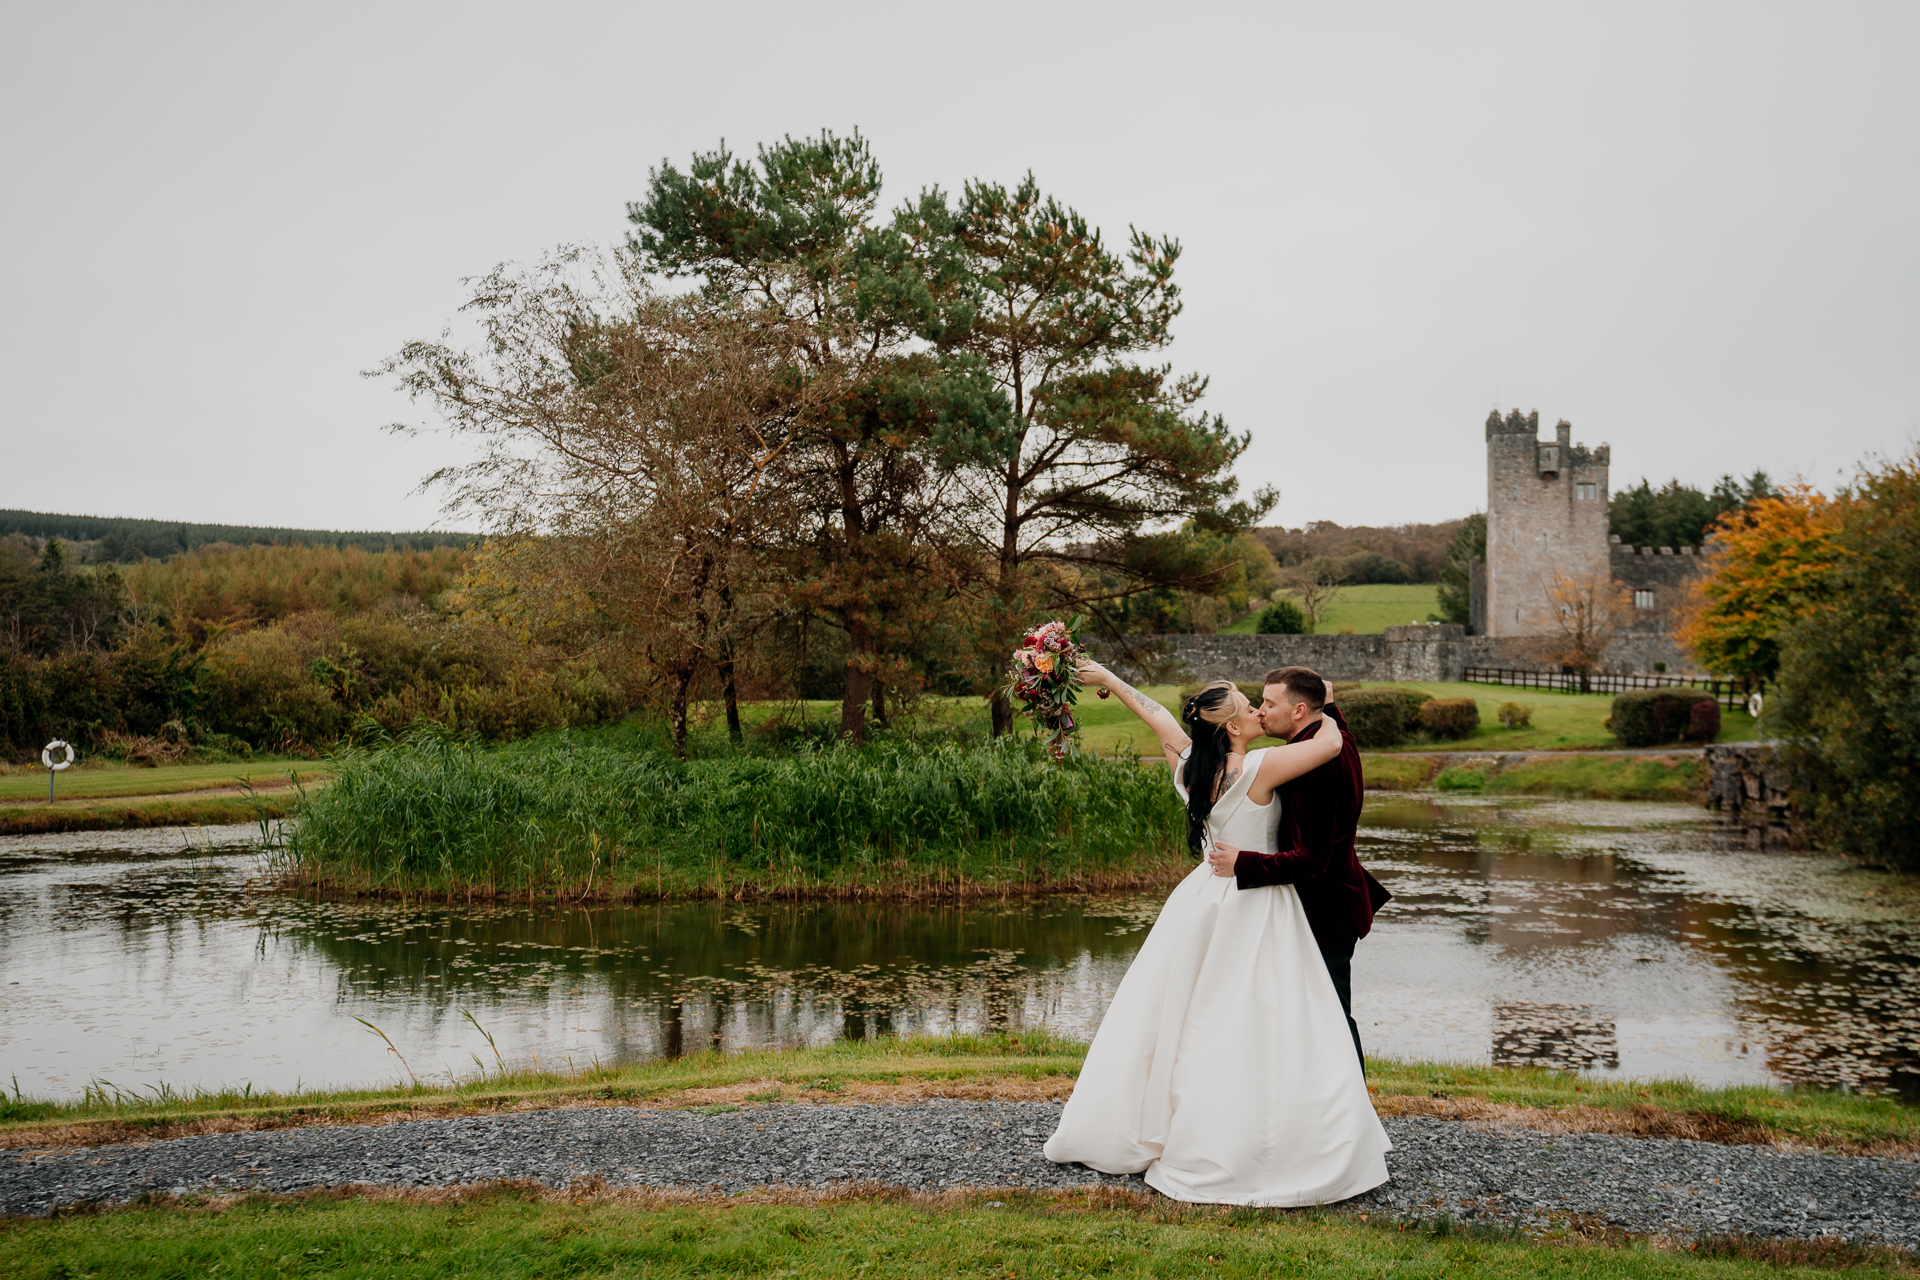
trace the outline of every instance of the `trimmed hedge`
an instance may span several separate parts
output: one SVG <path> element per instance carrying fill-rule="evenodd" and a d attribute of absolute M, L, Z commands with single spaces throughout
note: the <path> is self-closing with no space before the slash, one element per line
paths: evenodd
<path fill-rule="evenodd" d="M 1345 717 L 1357 745 L 1364 749 L 1377 748 L 1395 745 L 1403 741 L 1406 735 L 1408 718 L 1408 701 L 1404 691 L 1390 688 L 1359 689 L 1339 695 L 1337 701 L 1339 709 Z"/>
<path fill-rule="evenodd" d="M 1472 736 L 1479 729 L 1480 719 L 1477 700 L 1464 698 L 1430 699 L 1421 705 L 1419 714 L 1422 726 L 1430 733 L 1439 738 L 1464 739 Z"/>
<path fill-rule="evenodd" d="M 1632 691 L 1615 695 L 1609 725 L 1616 738 L 1626 747 L 1646 747 L 1682 740 L 1710 742 L 1718 735 L 1720 728 L 1719 708 L 1713 695 L 1705 691 L 1680 688 L 1665 688 Z"/>

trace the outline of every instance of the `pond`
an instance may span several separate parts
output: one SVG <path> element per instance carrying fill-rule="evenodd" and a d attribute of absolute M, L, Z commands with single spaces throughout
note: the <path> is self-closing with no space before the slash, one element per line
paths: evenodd
<path fill-rule="evenodd" d="M 968 903 L 692 903 L 617 907 L 417 906 L 304 899 L 263 888 L 246 827 L 0 839 L 0 1081 L 38 1097 L 76 1096 L 96 1080 L 121 1089 L 344 1087 L 472 1075 L 482 1067 L 628 1062 L 704 1049 L 828 1043 L 839 1037 L 1029 1028 L 1088 1038 L 1157 911 L 1161 893 Z M 1913 923 L 1920 894 L 1904 882 L 1818 854 L 1758 850 L 1694 809 L 1661 805 L 1372 796 L 1366 810 L 1361 857 L 1396 896 L 1355 956 L 1355 1011 L 1370 1052 L 1404 1058 L 1533 1063 L 1634 1077 L 1687 1075 L 1703 1083 L 1803 1083 L 1920 1095 L 1920 1004 Z"/>

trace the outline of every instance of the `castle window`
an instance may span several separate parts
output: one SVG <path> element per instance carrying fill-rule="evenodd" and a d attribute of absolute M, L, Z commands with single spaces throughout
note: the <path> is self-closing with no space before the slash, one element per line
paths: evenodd
<path fill-rule="evenodd" d="M 1655 607 L 1654 592 L 1650 590 L 1634 590 L 1634 608 L 1639 609 L 1651 609 Z"/>
<path fill-rule="evenodd" d="M 1576 498 L 1586 500 L 1591 500 L 1597 498 L 1597 484 L 1592 482 L 1581 482 L 1576 485 Z"/>

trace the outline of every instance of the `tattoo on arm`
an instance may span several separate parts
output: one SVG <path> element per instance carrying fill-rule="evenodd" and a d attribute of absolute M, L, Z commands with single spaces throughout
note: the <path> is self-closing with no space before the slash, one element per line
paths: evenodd
<path fill-rule="evenodd" d="M 1142 714 L 1155 710 L 1166 713 L 1166 709 L 1154 700 L 1121 681 L 1120 687 L 1124 695 L 1131 700 Z"/>

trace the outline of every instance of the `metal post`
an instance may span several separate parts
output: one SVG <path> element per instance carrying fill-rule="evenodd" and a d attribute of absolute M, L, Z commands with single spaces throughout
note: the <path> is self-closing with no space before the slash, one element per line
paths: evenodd
<path fill-rule="evenodd" d="M 45 747 L 41 754 L 43 765 L 49 769 L 49 804 L 53 802 L 55 793 L 54 786 L 58 771 L 70 767 L 74 759 L 72 747 L 64 741 L 56 739 Z M 53 754 L 56 748 L 61 750 L 65 757 L 62 761 L 56 762 Z"/>

